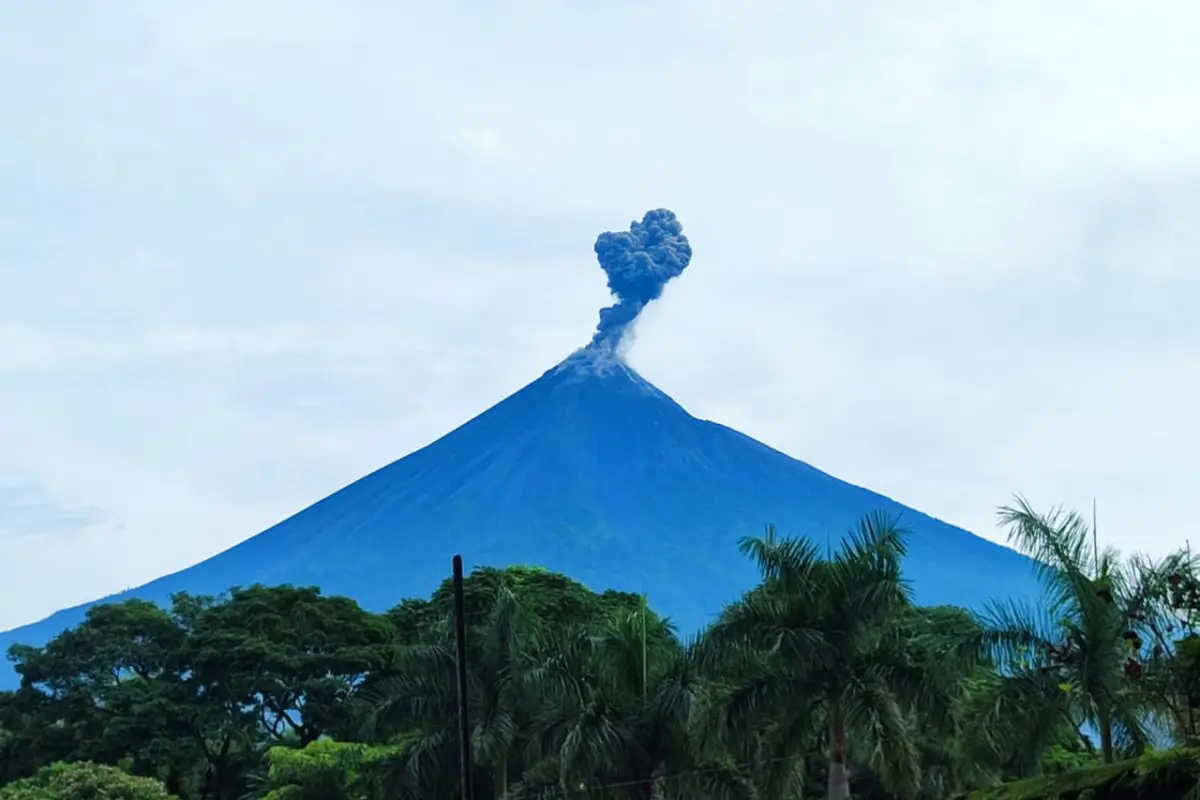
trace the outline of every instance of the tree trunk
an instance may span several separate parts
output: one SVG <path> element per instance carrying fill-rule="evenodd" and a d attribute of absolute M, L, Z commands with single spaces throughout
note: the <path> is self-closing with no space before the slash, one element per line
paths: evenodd
<path fill-rule="evenodd" d="M 1110 715 L 1107 710 L 1101 709 L 1098 715 L 1099 730 L 1101 742 L 1102 763 L 1106 764 L 1110 764 L 1114 762 L 1112 721 Z"/>
<path fill-rule="evenodd" d="M 650 777 L 649 791 L 647 797 L 651 800 L 664 800 L 666 788 L 665 784 L 666 772 L 664 764 L 659 764 L 653 771 Z"/>
<path fill-rule="evenodd" d="M 834 706 L 829 711 L 829 742 L 828 765 L 827 800 L 849 800 L 850 796 L 848 771 L 846 766 L 845 735 L 844 721 L 838 708 Z"/>
<path fill-rule="evenodd" d="M 496 800 L 505 800 L 508 796 L 508 770 L 507 755 L 501 757 L 500 763 L 496 770 L 494 778 L 494 788 Z"/>

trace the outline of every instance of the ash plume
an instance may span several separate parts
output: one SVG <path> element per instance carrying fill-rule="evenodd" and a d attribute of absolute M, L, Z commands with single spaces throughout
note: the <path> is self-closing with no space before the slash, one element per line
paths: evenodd
<path fill-rule="evenodd" d="M 599 263 L 606 273 L 608 287 L 617 300 L 614 305 L 601 309 L 599 323 L 590 346 L 615 350 L 626 332 L 645 306 L 660 296 L 667 282 L 681 274 L 691 261 L 692 249 L 674 213 L 666 209 L 657 209 L 646 212 L 641 222 L 632 221 L 628 231 L 600 233 L 594 247 Z"/>

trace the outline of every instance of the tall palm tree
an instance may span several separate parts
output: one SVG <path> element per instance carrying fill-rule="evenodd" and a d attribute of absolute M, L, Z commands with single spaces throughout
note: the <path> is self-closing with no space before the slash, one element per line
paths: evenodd
<path fill-rule="evenodd" d="M 1090 526 L 1079 514 L 1056 508 L 1045 514 L 1037 513 L 1024 498 L 1016 497 L 1014 505 L 999 508 L 1000 525 L 1007 530 L 1009 541 L 1031 558 L 1044 595 L 1040 602 L 1014 600 L 990 605 L 982 616 L 988 630 L 986 638 L 1004 673 L 991 678 L 991 696 L 982 691 L 979 702 L 994 709 L 986 724 L 998 744 L 1005 735 L 1029 739 L 1028 711 L 1036 710 L 1040 730 L 1049 733 L 1062 726 L 1091 727 L 1099 734 L 1102 761 L 1112 763 L 1118 747 L 1135 753 L 1147 743 L 1146 717 L 1148 697 L 1139 684 L 1143 672 L 1142 657 L 1159 613 L 1154 599 L 1158 584 L 1151 574 L 1110 548 L 1098 548 Z"/>
<path fill-rule="evenodd" d="M 552 633 L 542 645 L 542 662 L 528 677 L 538 689 L 538 736 L 527 754 L 530 766 L 519 790 L 519 797 L 561 797 L 564 790 L 580 797 L 670 800 L 702 796 L 719 800 L 751 800 L 755 796 L 742 777 L 721 761 L 705 761 L 691 742 L 690 725 L 701 684 L 695 662 L 696 643 L 680 643 L 669 624 L 643 608 L 637 612 L 618 611 L 598 625 L 582 625 Z"/>
<path fill-rule="evenodd" d="M 1041 772 L 1043 759 L 1057 745 L 1076 743 L 1087 749 L 1089 743 L 1079 730 L 1071 695 L 1064 691 L 1064 684 L 1060 676 L 1037 667 L 1009 665 L 1003 672 L 981 667 L 969 679 L 955 710 L 958 734 L 950 743 L 950 750 L 958 764 L 966 765 L 976 787 L 994 785 L 1006 779 L 1030 777 Z"/>
<path fill-rule="evenodd" d="M 982 785 L 990 785 L 992 776 L 961 745 L 971 734 L 972 721 L 963 715 L 964 703 L 971 697 L 972 679 L 991 672 L 990 665 L 980 665 L 959 650 L 958 644 L 963 638 L 977 635 L 981 628 L 974 615 L 964 609 L 952 606 L 916 607 L 896 619 L 895 624 L 900 635 L 900 654 L 906 661 L 919 691 L 908 696 L 909 722 L 920 756 L 921 782 L 915 798 L 943 798 Z"/>
<path fill-rule="evenodd" d="M 735 750 L 752 740 L 769 754 L 765 761 L 782 768 L 772 778 L 775 792 L 797 792 L 803 757 L 815 740 L 825 747 L 828 800 L 846 800 L 851 789 L 848 768 L 850 737 L 863 744 L 865 758 L 888 786 L 905 792 L 915 786 L 919 775 L 918 757 L 906 711 L 908 700 L 921 694 L 923 678 L 904 654 L 904 641 L 893 621 L 910 608 L 909 591 L 901 575 L 901 560 L 905 553 L 904 532 L 894 517 L 878 512 L 863 517 L 835 552 L 824 556 L 810 540 L 781 537 L 769 526 L 764 536 L 742 539 L 740 552 L 756 561 L 762 583 L 725 609 L 708 633 L 713 679 L 719 688 L 710 719 L 716 737 Z"/>
<path fill-rule="evenodd" d="M 458 791 L 459 748 L 453 722 L 457 714 L 456 660 L 451 620 L 446 619 L 429 633 L 427 641 L 398 645 L 387 677 L 368 690 L 370 706 L 361 732 L 367 741 L 405 742 L 402 785 L 416 797 L 434 798 Z M 468 689 L 472 727 L 471 742 L 473 760 L 480 773 L 476 784 L 500 800 L 509 794 L 510 770 L 529 722 L 525 670 L 528 663 L 526 645 L 533 633 L 522 613 L 520 600 L 506 584 L 498 585 L 489 601 L 485 617 L 470 626 Z"/>

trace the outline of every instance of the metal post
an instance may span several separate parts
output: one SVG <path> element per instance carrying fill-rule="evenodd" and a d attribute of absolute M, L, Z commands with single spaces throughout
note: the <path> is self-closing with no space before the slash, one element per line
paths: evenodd
<path fill-rule="evenodd" d="M 468 684 L 467 675 L 466 626 L 464 606 L 463 565 L 461 555 L 456 554 L 453 558 L 453 589 L 456 647 L 456 659 L 460 755 L 461 800 L 473 800 L 472 770 L 470 738 Z"/>
<path fill-rule="evenodd" d="M 647 690 L 648 677 L 647 670 L 648 661 L 647 644 L 647 626 L 648 604 L 647 597 L 644 592 L 642 596 L 641 613 L 641 651 L 642 691 L 643 701 L 645 701 Z"/>

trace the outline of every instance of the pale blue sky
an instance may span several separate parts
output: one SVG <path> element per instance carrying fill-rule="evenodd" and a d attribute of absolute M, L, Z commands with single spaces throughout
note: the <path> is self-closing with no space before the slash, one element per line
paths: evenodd
<path fill-rule="evenodd" d="M 1041 2 L 609 0 L 605 2 L 41 1 L 0 5 L 0 629 L 179 569 L 251 535 L 351 480 L 432 440 L 534 378 L 589 338 L 607 291 L 590 249 L 595 236 L 661 205 L 676 210 L 696 250 L 690 269 L 642 319 L 631 362 L 696 415 L 720 420 L 838 476 L 994 538 L 994 508 L 1018 490 L 1039 504 L 1099 505 L 1103 540 L 1160 553 L 1189 535 L 1200 433 L 1193 411 L 1200 382 L 1200 104 L 1195 103 L 1200 6 L 1190 2 Z"/>

